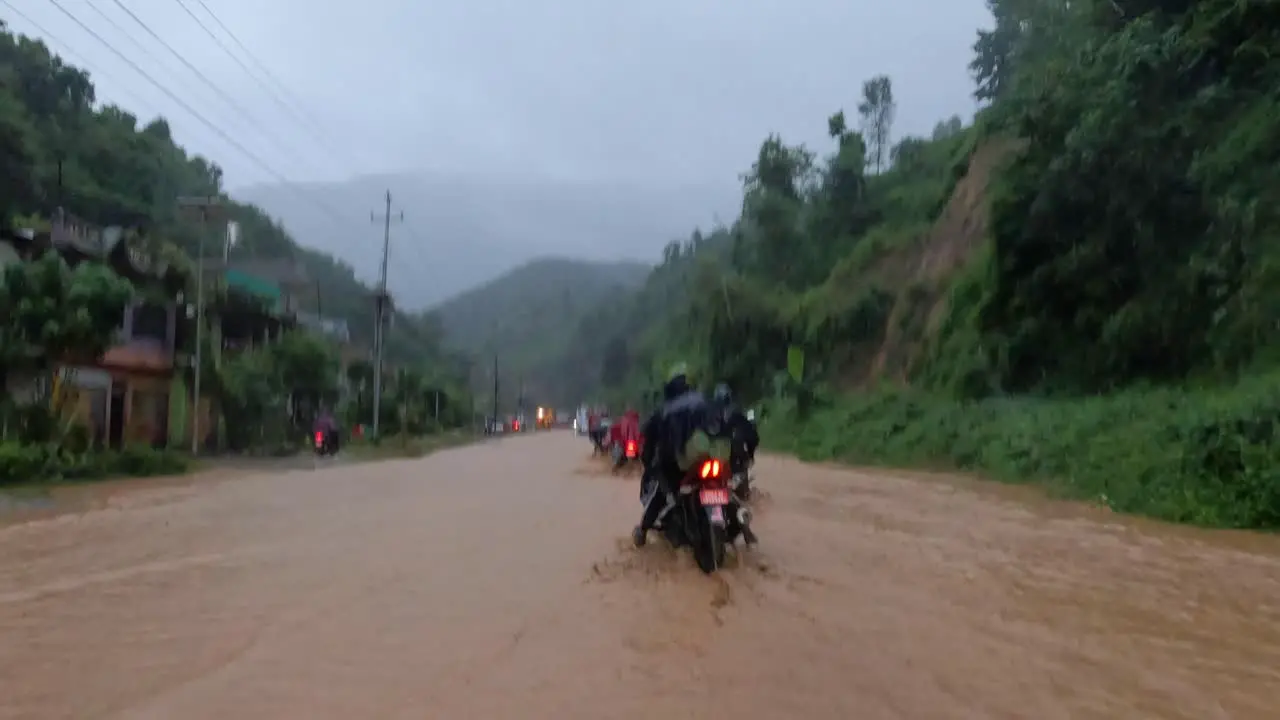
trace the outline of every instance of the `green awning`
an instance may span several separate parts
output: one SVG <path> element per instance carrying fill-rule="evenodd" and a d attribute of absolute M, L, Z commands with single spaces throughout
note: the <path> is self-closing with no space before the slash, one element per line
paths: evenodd
<path fill-rule="evenodd" d="M 240 290 L 274 303 L 280 303 L 283 293 L 277 284 L 245 273 L 237 270 L 227 270 L 225 274 L 225 281 L 229 289 Z"/>

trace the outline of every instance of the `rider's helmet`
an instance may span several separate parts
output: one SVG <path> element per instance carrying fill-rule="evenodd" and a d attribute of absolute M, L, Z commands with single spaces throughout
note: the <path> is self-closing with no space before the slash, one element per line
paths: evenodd
<path fill-rule="evenodd" d="M 713 400 L 719 404 L 727 406 L 732 400 L 732 393 L 728 385 L 724 383 L 718 383 L 714 389 L 713 394 Z"/>
<path fill-rule="evenodd" d="M 683 362 L 678 362 L 673 365 L 668 373 L 666 380 L 667 383 L 673 382 L 682 379 L 687 383 L 689 382 L 689 372 L 687 364 Z"/>

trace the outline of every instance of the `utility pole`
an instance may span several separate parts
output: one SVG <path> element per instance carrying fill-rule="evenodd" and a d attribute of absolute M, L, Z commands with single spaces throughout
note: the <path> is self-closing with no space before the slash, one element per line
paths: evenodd
<path fill-rule="evenodd" d="M 381 219 L 384 226 L 384 240 L 383 244 L 379 286 L 375 301 L 374 349 L 375 353 L 374 372 L 374 387 L 372 433 L 374 438 L 379 438 L 380 411 L 382 384 L 382 372 L 384 352 L 386 310 L 390 304 L 387 289 L 387 280 L 390 226 L 393 219 L 403 223 L 404 217 L 403 211 L 393 218 L 391 207 L 392 203 L 391 193 L 388 189 L 385 196 L 385 210 L 380 219 L 375 210 L 371 215 L 371 221 L 376 222 Z"/>
<path fill-rule="evenodd" d="M 192 438 L 191 451 L 193 455 L 198 455 L 200 448 L 200 408 L 203 352 L 204 310 L 204 284 L 205 238 L 211 220 L 223 217 L 224 208 L 219 198 L 215 196 L 185 196 L 178 199 L 179 211 L 187 213 L 197 213 L 202 225 L 198 238 L 196 292 L 196 329 L 195 336 L 193 404 L 191 415 Z"/>
<path fill-rule="evenodd" d="M 499 394 L 498 355 L 495 353 L 493 357 L 493 403 L 492 422 L 496 425 L 498 416 Z"/>

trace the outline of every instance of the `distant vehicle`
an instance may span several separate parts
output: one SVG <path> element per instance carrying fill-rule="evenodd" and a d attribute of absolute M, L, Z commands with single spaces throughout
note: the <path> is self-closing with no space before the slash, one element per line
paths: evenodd
<path fill-rule="evenodd" d="M 536 427 L 539 429 L 550 429 L 553 425 L 555 421 L 555 411 L 551 409 L 539 406 L 536 410 Z"/>
<path fill-rule="evenodd" d="M 317 457 L 323 457 L 337 454 L 339 441 L 336 431 L 331 430 L 318 430 L 313 433 L 313 446 L 314 452 Z"/>

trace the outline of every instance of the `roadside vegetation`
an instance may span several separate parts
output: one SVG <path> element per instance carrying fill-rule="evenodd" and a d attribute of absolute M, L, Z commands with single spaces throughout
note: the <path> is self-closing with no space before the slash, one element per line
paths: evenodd
<path fill-rule="evenodd" d="M 91 260 L 70 264 L 56 250 L 0 264 L 0 486 L 33 482 L 181 472 L 190 464 L 176 441 L 166 450 L 126 444 L 121 450 L 107 450 L 76 420 L 76 398 L 61 372 L 67 364 L 93 364 L 114 343 L 128 304 L 139 298 L 168 303 L 194 297 L 194 258 L 201 245 L 220 257 L 223 231 L 182 217 L 177 202 L 180 196 L 217 196 L 240 227 L 240 242 L 229 251 L 232 260 L 285 261 L 301 266 L 316 287 L 297 294 L 303 309 L 347 323 L 354 346 L 370 347 L 373 329 L 371 289 L 358 281 L 349 265 L 297 245 L 279 225 L 256 207 L 235 202 L 224 194 L 220 167 L 175 145 L 164 118 L 142 124 L 127 109 L 98 102 L 88 73 L 64 62 L 41 41 L 9 33 L 0 23 L 0 231 L 6 236 L 28 229 L 47 234 L 60 212 L 92 228 L 116 226 L 172 271 L 160 283 L 131 282 L 105 263 Z M 203 352 L 202 394 L 211 398 L 228 450 L 257 453 L 295 452 L 305 445 L 315 407 L 341 400 L 340 415 L 346 426 L 369 425 L 373 415 L 373 370 L 368 363 L 352 362 L 341 372 L 338 348 L 319 336 L 297 329 L 269 344 L 232 355 L 215 364 L 211 344 Z M 442 349 L 438 320 L 396 311 L 386 350 L 393 371 L 383 381 L 380 423 L 385 434 L 425 435 L 472 423 L 466 360 Z M 179 313 L 175 365 L 188 395 L 192 395 L 195 322 L 189 313 Z M 222 286 L 207 282 L 208 323 L 229 300 Z"/>
<path fill-rule="evenodd" d="M 1280 419 L 1280 243 L 1280 31 L 1273 4 L 1259 0 L 988 0 L 995 26 L 978 34 L 970 67 L 984 108 L 968 127 L 955 118 L 938 123 L 930 137 L 894 137 L 893 81 L 883 76 L 866 80 L 855 113 L 834 112 L 827 121 L 831 145 L 813 150 L 768 137 L 745 175 L 742 215 L 732 223 L 672 244 L 644 286 L 623 309 L 624 328 L 603 316 L 586 319 L 565 355 L 603 358 L 581 390 L 619 403 L 640 401 L 674 359 L 691 362 L 703 382 L 729 381 L 748 402 L 763 404 L 766 440 L 810 459 L 965 469 L 1002 480 L 1041 482 L 1066 495 L 1175 521 L 1246 528 L 1280 527 L 1280 458 L 1275 430 Z"/>

